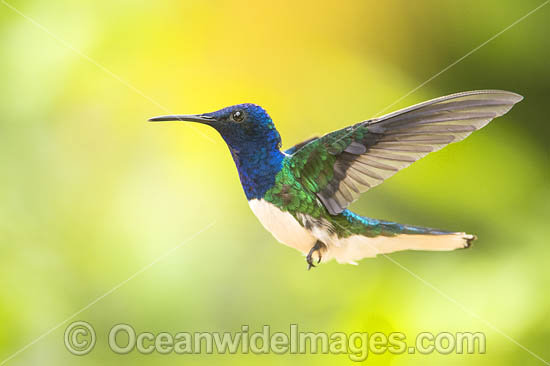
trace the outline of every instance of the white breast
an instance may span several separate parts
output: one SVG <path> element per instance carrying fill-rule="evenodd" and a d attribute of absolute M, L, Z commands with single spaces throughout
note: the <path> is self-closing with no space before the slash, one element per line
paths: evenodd
<path fill-rule="evenodd" d="M 254 199 L 249 201 L 249 205 L 262 224 L 279 242 L 296 249 L 304 253 L 308 253 L 311 248 L 315 243 L 317 239 L 312 235 L 310 231 L 306 229 L 288 212 L 283 211 L 274 205 L 262 199 Z"/>

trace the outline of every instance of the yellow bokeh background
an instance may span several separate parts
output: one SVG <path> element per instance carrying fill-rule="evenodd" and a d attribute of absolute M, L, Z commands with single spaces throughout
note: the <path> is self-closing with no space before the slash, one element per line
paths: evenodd
<path fill-rule="evenodd" d="M 0 3 L 0 154 L 2 173 L 0 188 L 0 362 L 113 288 L 112 292 L 70 320 L 87 320 L 97 331 L 97 345 L 89 355 L 73 357 L 62 344 L 66 322 L 8 361 L 7 365 L 274 364 L 353 364 L 346 355 L 158 355 L 116 355 L 107 348 L 108 330 L 117 323 L 129 323 L 139 332 L 239 331 L 244 323 L 257 331 L 266 323 L 275 331 L 285 331 L 294 322 L 303 330 L 334 332 L 402 332 L 412 339 L 419 332 L 485 332 L 487 339 L 486 355 L 371 355 L 366 362 L 377 365 L 544 364 L 517 344 L 550 362 L 550 324 L 550 241 L 549 128 L 547 107 L 550 94 L 550 4 L 537 11 L 407 97 L 401 97 L 542 3 L 538 1 L 292 1 L 10 1 Z M 302 140 L 424 100 L 459 91 L 487 88 L 508 89 L 526 96 L 511 112 L 468 138 L 422 160 L 371 191 L 351 207 L 360 214 L 405 223 L 475 233 L 480 238 L 472 250 L 447 253 L 402 252 L 386 257 L 361 261 L 359 267 L 330 263 L 308 272 L 300 253 L 277 243 L 250 212 L 234 166 L 223 140 L 206 126 L 174 123 L 147 124 L 147 118 L 160 114 L 209 112 L 231 104 L 250 102 L 262 105 L 272 116 L 287 148 Z M 211 223 L 209 229 L 186 241 Z"/>

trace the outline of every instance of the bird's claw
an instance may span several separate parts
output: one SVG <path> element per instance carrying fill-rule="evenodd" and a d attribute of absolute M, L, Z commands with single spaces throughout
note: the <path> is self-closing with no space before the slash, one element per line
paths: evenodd
<path fill-rule="evenodd" d="M 306 260 L 308 264 L 308 270 L 309 270 L 313 267 L 317 267 L 313 264 L 313 260 L 311 255 L 309 253 L 306 258 Z"/>
<path fill-rule="evenodd" d="M 319 264 L 320 263 L 322 258 L 321 249 L 323 245 L 323 244 L 318 241 L 316 243 L 310 250 L 306 257 L 306 260 L 308 265 L 308 269 L 309 271 L 312 267 L 316 267 L 313 262 L 313 253 L 317 251 L 318 253 L 318 257 L 317 264 Z"/>

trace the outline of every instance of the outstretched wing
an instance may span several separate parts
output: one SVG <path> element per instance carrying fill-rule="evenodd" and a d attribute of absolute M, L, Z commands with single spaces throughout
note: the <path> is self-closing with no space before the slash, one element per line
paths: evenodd
<path fill-rule="evenodd" d="M 483 127 L 493 119 L 508 112 L 514 104 L 522 100 L 522 96 L 511 92 L 496 90 L 482 90 L 458 93 L 438 98 L 403 109 L 378 118 L 361 122 L 347 128 L 335 131 L 305 144 L 290 157 L 290 165 L 296 178 L 306 187 L 316 194 L 331 214 L 335 215 L 340 213 L 362 193 L 381 183 L 387 178 L 431 152 L 436 151 L 450 143 L 462 140 L 474 131 Z"/>

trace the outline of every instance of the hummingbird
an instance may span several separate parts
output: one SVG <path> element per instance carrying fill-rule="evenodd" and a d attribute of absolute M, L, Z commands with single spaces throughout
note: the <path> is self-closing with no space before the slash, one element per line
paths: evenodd
<path fill-rule="evenodd" d="M 148 121 L 185 121 L 202 123 L 216 129 L 226 143 L 236 166 L 243 189 L 251 209 L 261 223 L 279 242 L 296 249 L 305 255 L 308 269 L 333 259 L 340 263 L 356 264 L 360 259 L 405 250 L 447 251 L 470 247 L 476 236 L 462 232 L 442 230 L 403 224 L 361 216 L 347 209 L 359 196 L 424 156 L 454 142 L 462 140 L 494 119 L 506 113 L 524 97 L 515 93 L 499 90 L 479 90 L 458 93 L 434 99 L 379 117 L 363 121 L 321 136 L 309 139 L 283 151 L 281 137 L 268 113 L 259 105 L 247 103 L 227 107 L 214 112 L 190 115 L 169 115 L 154 117 Z"/>

